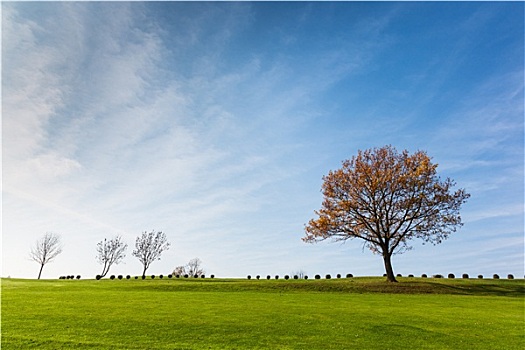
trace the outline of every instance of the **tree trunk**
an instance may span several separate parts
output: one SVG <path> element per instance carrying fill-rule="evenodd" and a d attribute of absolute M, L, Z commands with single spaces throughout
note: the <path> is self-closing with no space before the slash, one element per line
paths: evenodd
<path fill-rule="evenodd" d="M 109 266 L 107 269 L 107 263 L 104 263 L 103 269 L 101 275 L 100 274 L 101 278 L 102 278 L 106 276 L 109 271 Z"/>
<path fill-rule="evenodd" d="M 44 264 L 41 264 L 41 267 L 38 275 L 38 279 L 42 278 L 41 277 L 41 275 L 44 265 Z"/>
<path fill-rule="evenodd" d="M 142 276 L 145 277 L 146 273 L 147 267 L 144 267 L 143 273 Z"/>
<path fill-rule="evenodd" d="M 385 253 L 384 252 L 383 257 L 384 263 L 388 282 L 397 282 L 396 278 L 395 277 L 391 262 L 391 254 Z"/>

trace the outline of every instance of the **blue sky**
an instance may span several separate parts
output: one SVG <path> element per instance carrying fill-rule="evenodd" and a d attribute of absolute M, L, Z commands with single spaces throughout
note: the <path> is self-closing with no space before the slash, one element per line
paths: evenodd
<path fill-rule="evenodd" d="M 136 236 L 152 229 L 164 231 L 172 245 L 147 273 L 165 274 L 199 256 L 207 273 L 225 277 L 289 273 L 383 275 L 382 259 L 363 249 L 361 242 L 303 244 L 304 226 L 320 207 L 322 177 L 361 150 L 391 144 L 399 150 L 426 150 L 438 165 L 440 176 L 452 178 L 472 195 L 462 211 L 464 226 L 441 245 L 429 246 L 414 240 L 414 249 L 393 259 L 396 274 L 524 274 L 524 6 L 523 2 L 404 2 L 400 3 L 378 2 L 226 2 L 2 3 L 2 8 L 2 276 L 35 278 L 39 266 L 28 259 L 30 247 L 47 231 L 61 234 L 65 251 L 43 269 L 43 279 L 72 274 L 93 277 L 102 270 L 95 260 L 97 242 L 120 234 L 129 245 L 125 262 L 112 268 L 110 274 L 141 274 L 141 264 L 131 254 Z"/>

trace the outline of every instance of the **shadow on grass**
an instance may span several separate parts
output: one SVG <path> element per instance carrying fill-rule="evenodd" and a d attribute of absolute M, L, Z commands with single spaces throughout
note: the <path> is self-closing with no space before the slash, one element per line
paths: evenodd
<path fill-rule="evenodd" d="M 515 281 L 501 282 L 495 283 L 490 281 L 484 282 L 449 284 L 444 283 L 439 285 L 439 288 L 443 290 L 447 294 L 474 295 L 485 295 L 515 297 L 521 297 L 525 296 L 525 282 L 517 280 Z"/>
<path fill-rule="evenodd" d="M 237 292 L 315 292 L 356 293 L 421 294 L 475 295 L 486 296 L 525 297 L 525 280 L 505 280 L 421 279 L 400 279 L 399 283 L 390 283 L 381 278 L 349 278 L 351 279 L 327 280 L 282 280 L 260 281 L 236 279 L 231 280 L 197 281 L 191 281 L 164 283 L 145 284 L 139 283 L 129 286 L 134 289 L 138 288 L 153 289 L 161 291 Z"/>
<path fill-rule="evenodd" d="M 54 289 L 67 286 L 69 292 L 82 291 L 86 288 L 114 290 L 120 292 L 128 291 L 133 292 L 144 290 L 155 290 L 160 292 L 266 292 L 329 293 L 354 293 L 358 294 L 373 293 L 402 294 L 436 294 L 459 295 L 515 297 L 525 297 L 525 280 L 521 279 L 510 280 L 476 279 L 444 279 L 422 278 L 399 278 L 399 283 L 386 282 L 384 278 L 376 277 L 358 277 L 326 280 L 258 280 L 236 279 L 211 279 L 165 280 L 133 280 L 113 281 L 109 280 L 93 281 L 58 281 L 54 280 L 46 281 L 6 279 L 2 279 L 2 288 L 15 289 L 37 289 L 41 291 L 45 289 Z"/>

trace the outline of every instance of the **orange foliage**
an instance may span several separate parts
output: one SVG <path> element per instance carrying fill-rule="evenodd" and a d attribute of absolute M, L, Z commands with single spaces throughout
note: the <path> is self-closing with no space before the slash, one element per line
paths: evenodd
<path fill-rule="evenodd" d="M 351 160 L 345 160 L 341 169 L 329 172 L 323 179 L 322 191 L 324 198 L 321 209 L 314 212 L 318 217 L 309 221 L 305 228 L 304 242 L 313 242 L 326 239 L 343 240 L 358 238 L 363 240 L 366 247 L 390 260 L 390 255 L 410 249 L 408 242 L 416 237 L 434 244 L 440 243 L 462 225 L 459 210 L 461 206 L 470 196 L 463 188 L 452 192 L 455 182 L 448 178 L 442 181 L 436 171 L 438 165 L 431 162 L 431 158 L 424 151 L 418 151 L 411 155 L 405 150 L 399 154 L 392 145 L 358 152 Z"/>

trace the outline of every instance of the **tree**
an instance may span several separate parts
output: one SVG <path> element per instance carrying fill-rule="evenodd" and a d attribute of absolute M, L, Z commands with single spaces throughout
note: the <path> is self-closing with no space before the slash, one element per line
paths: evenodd
<path fill-rule="evenodd" d="M 461 206 L 470 196 L 464 189 L 452 190 L 455 185 L 454 181 L 448 178 L 442 182 L 436 171 L 437 164 L 433 164 L 430 157 L 424 151 L 418 151 L 411 155 L 406 150 L 400 153 L 391 145 L 358 152 L 351 160 L 345 160 L 341 169 L 329 172 L 323 179 L 322 191 L 324 198 L 321 209 L 315 212 L 318 218 L 310 220 L 305 227 L 305 236 L 303 240 L 310 243 L 327 239 L 342 241 L 356 238 L 364 240 L 364 245 L 374 253 L 382 255 L 388 281 L 396 282 L 391 260 L 392 255 L 410 250 L 409 241 L 418 239 L 438 245 L 462 224 L 459 212 Z"/>
<path fill-rule="evenodd" d="M 133 256 L 137 257 L 144 267 L 142 276 L 145 276 L 147 270 L 152 262 L 156 260 L 160 260 L 160 256 L 162 252 L 169 249 L 170 244 L 167 240 L 166 235 L 162 232 L 158 232 L 153 231 L 149 232 L 143 232 L 141 236 L 137 237 L 135 245 L 135 249 L 132 253 Z"/>
<path fill-rule="evenodd" d="M 188 275 L 193 276 L 200 276 L 204 274 L 205 273 L 201 266 L 201 261 L 199 258 L 195 258 L 190 260 L 186 266 Z"/>
<path fill-rule="evenodd" d="M 55 257 L 62 252 L 62 247 L 60 237 L 58 234 L 47 232 L 41 239 L 37 240 L 35 246 L 31 248 L 30 259 L 40 264 L 40 271 L 39 269 L 38 279 L 40 279 L 41 275 L 43 269 L 45 264 L 52 262 Z"/>
<path fill-rule="evenodd" d="M 181 276 L 185 275 L 194 276 L 202 276 L 206 272 L 202 269 L 201 265 L 202 261 L 198 258 L 194 258 L 189 261 L 185 266 L 178 266 L 173 270 L 173 274 Z"/>
<path fill-rule="evenodd" d="M 184 266 L 178 266 L 173 270 L 172 274 L 176 276 L 184 276 L 186 273 L 186 267 Z"/>
<path fill-rule="evenodd" d="M 99 263 L 103 265 L 103 269 L 101 275 L 100 273 L 101 278 L 107 275 L 110 269 L 113 264 L 119 264 L 125 256 L 125 253 L 128 245 L 121 241 L 121 236 L 117 236 L 110 240 L 105 239 L 97 244 L 97 256 L 96 258 Z"/>
<path fill-rule="evenodd" d="M 304 279 L 307 276 L 305 271 L 301 270 L 298 270 L 298 271 L 293 272 L 292 271 L 291 276 L 297 276 L 299 280 L 300 279 Z"/>

